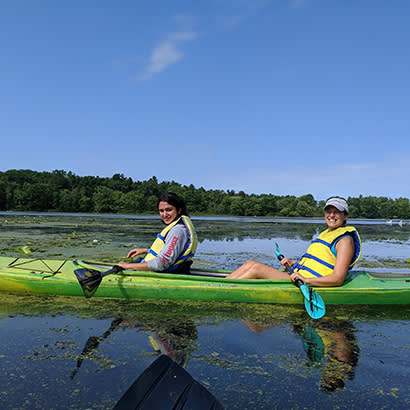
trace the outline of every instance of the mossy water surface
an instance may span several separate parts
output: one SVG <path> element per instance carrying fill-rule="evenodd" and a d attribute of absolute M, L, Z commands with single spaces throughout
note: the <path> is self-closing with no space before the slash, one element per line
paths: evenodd
<path fill-rule="evenodd" d="M 189 303 L 124 301 L 51 297 L 25 297 L 0 294 L 0 407 L 7 409 L 63 408 L 88 409 L 111 409 L 131 383 L 162 353 L 170 355 L 215 396 L 227 409 L 318 408 L 409 408 L 410 402 L 407 384 L 410 365 L 408 340 L 410 319 L 409 307 L 328 306 L 326 316 L 318 321 L 310 320 L 302 306 L 262 305 L 219 303 Z M 157 218 L 140 218 L 86 216 L 9 215 L 0 217 L 0 255 L 20 257 L 25 245 L 34 257 L 99 259 L 111 262 L 123 258 L 129 249 L 136 246 L 147 246 L 162 227 Z M 323 228 L 320 222 L 283 222 L 249 218 L 245 220 L 229 220 L 193 219 L 200 238 L 196 262 L 200 266 L 232 269 L 250 258 L 273 264 L 273 245 L 278 241 L 283 252 L 293 258 L 303 251 L 312 237 Z M 409 232 L 380 224 L 358 226 L 364 249 L 361 268 L 403 269 L 408 267 Z"/>

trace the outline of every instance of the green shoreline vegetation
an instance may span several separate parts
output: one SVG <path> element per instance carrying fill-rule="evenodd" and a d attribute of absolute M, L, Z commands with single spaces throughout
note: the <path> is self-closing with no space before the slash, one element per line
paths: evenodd
<path fill-rule="evenodd" d="M 183 196 L 192 215 L 265 216 L 294 217 L 321 217 L 325 200 L 316 200 L 311 193 L 297 197 L 292 195 L 280 196 L 272 194 L 248 194 L 243 191 L 236 192 L 232 190 L 208 190 L 180 184 L 174 181 L 159 182 L 155 176 L 145 181 L 135 181 L 120 174 L 114 174 L 111 178 L 94 176 L 78 176 L 70 171 L 58 170 L 41 172 L 29 170 L 8 170 L 0 173 L 0 211 L 32 211 L 45 212 L 49 211 L 90 213 L 151 214 L 155 208 L 159 194 L 164 191 L 171 191 Z M 348 197 L 350 218 L 387 219 L 410 219 L 410 202 L 408 198 L 396 198 L 366 196 Z"/>

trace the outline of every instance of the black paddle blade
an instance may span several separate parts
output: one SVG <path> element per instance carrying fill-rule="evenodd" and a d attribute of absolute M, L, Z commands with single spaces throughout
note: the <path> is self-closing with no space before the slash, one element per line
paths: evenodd
<path fill-rule="evenodd" d="M 194 410 L 223 410 L 222 406 L 212 394 L 204 387 L 192 378 L 188 372 L 165 355 L 162 355 L 152 363 L 138 378 L 115 405 L 114 410 L 126 410 L 130 409 L 147 410 L 185 410 L 189 409 Z"/>
<path fill-rule="evenodd" d="M 85 297 L 88 298 L 92 297 L 98 288 L 102 280 L 102 275 L 99 271 L 91 269 L 84 268 L 80 268 L 75 270 L 74 272 L 82 288 Z"/>

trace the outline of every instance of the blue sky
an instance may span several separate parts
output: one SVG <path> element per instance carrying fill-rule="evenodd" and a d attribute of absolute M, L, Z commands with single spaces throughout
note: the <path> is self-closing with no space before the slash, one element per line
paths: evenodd
<path fill-rule="evenodd" d="M 0 7 L 0 126 L 1 152 L 0 169 L 65 170 L 80 175 L 111 176 L 118 172 L 135 180 L 146 180 L 154 175 L 159 179 L 203 188 L 298 196 L 311 193 L 318 201 L 332 195 L 409 197 L 410 165 L 410 2 L 406 0 L 197 0 L 110 1 L 106 0 L 2 0 Z"/>

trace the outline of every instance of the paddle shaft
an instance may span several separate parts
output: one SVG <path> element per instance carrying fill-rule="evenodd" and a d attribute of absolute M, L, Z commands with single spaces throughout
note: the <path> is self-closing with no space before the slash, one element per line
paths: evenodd
<path fill-rule="evenodd" d="M 305 284 L 303 280 L 297 278 L 294 282 L 296 286 L 300 289 L 305 299 L 305 307 L 308 314 L 314 319 L 318 319 L 324 316 L 325 312 L 325 305 L 322 299 L 312 288 Z M 286 262 L 284 265 L 288 274 L 291 275 L 293 271 L 292 267 Z M 283 260 L 285 256 L 280 253 L 278 245 L 276 254 L 279 261 Z"/>
<path fill-rule="evenodd" d="M 290 263 L 285 263 L 285 267 L 288 274 L 290 275 L 293 273 L 293 269 L 292 268 L 289 264 Z M 304 283 L 301 279 L 297 278 L 294 283 L 295 283 L 296 286 L 300 288 L 300 286 L 304 285 Z M 278 260 L 280 261 L 284 259 L 284 255 L 280 254 L 278 255 L 277 256 Z"/>
<path fill-rule="evenodd" d="M 123 268 L 118 265 L 114 265 L 112 268 L 107 271 L 101 273 L 101 276 L 102 278 L 110 274 L 113 274 L 118 273 L 124 270 Z"/>

